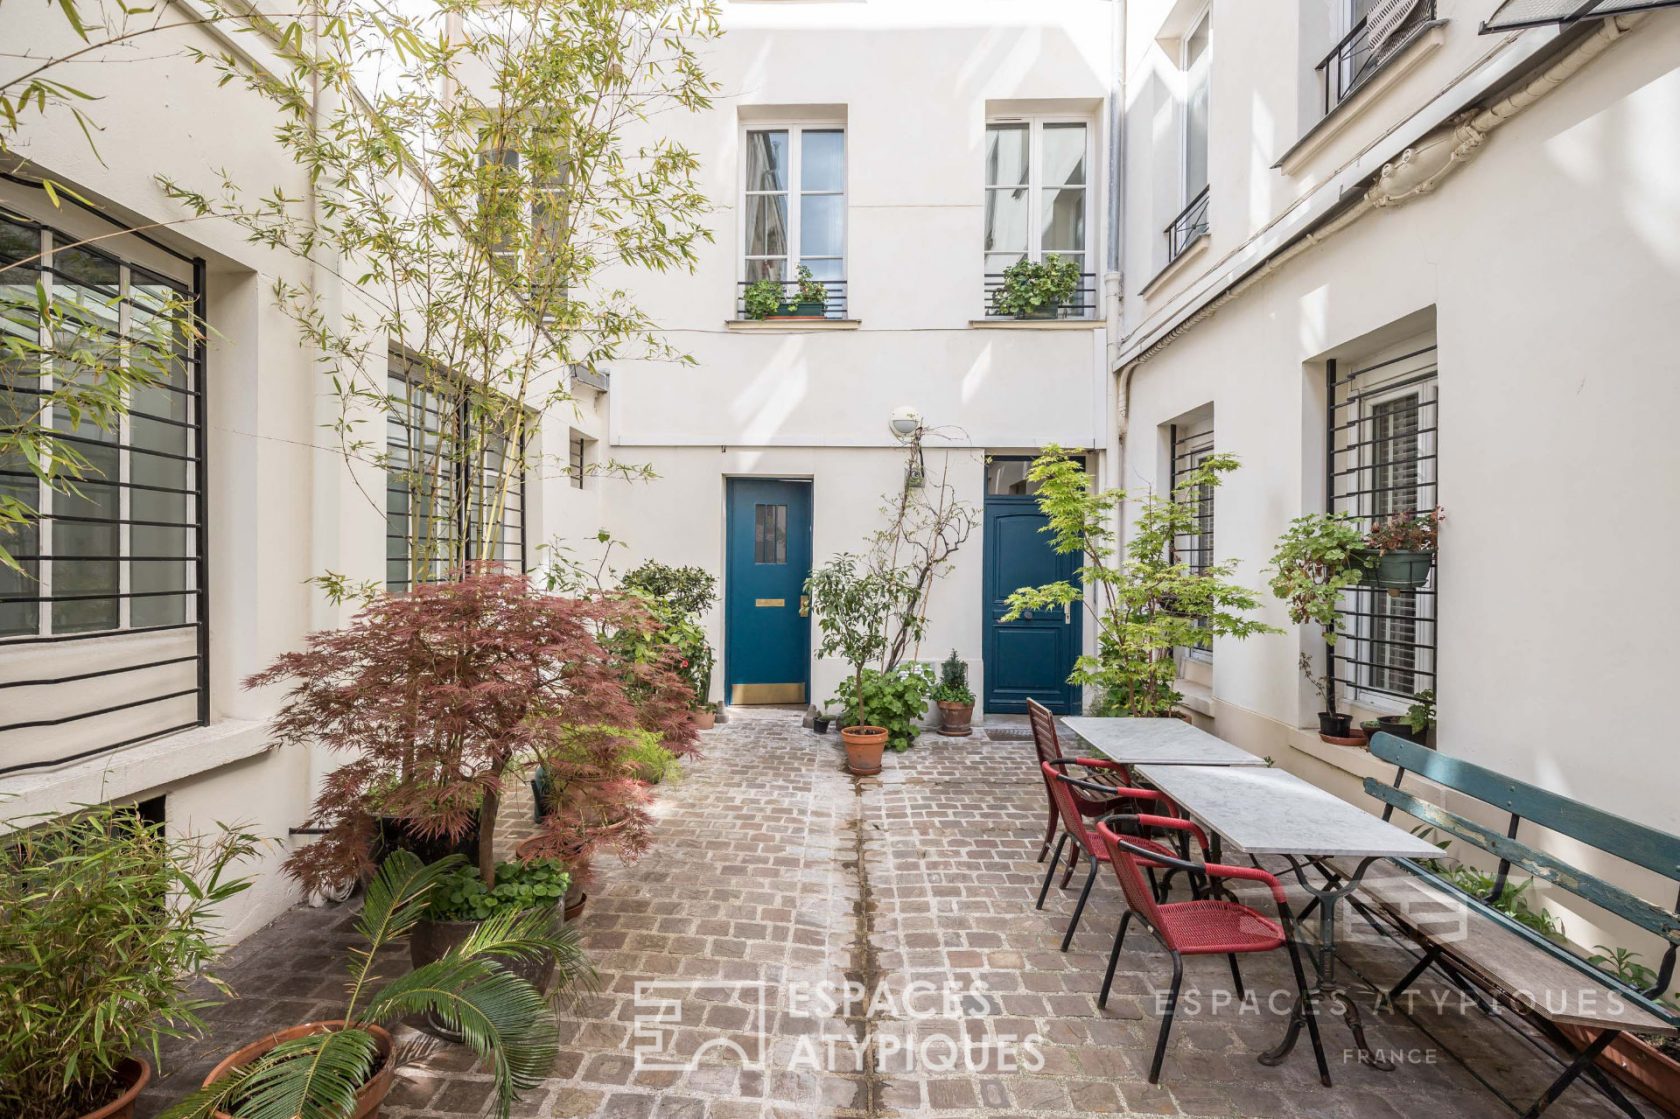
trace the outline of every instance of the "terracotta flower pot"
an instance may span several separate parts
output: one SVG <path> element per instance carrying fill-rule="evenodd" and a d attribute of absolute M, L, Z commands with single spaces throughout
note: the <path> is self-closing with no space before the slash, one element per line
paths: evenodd
<path fill-rule="evenodd" d="M 1680 1062 L 1636 1035 L 1624 1034 L 1614 1040 L 1598 1058 L 1597 1064 L 1617 1079 L 1632 1087 L 1671 1116 L 1680 1117 Z M 1596 1031 L 1562 1023 L 1558 1027 L 1578 1046 L 1587 1046 Z"/>
<path fill-rule="evenodd" d="M 943 701 L 938 701 L 941 723 L 938 732 L 941 736 L 954 737 L 963 737 L 972 735 L 971 724 L 974 704 Z"/>
<path fill-rule="evenodd" d="M 393 1041 L 389 1033 L 379 1026 L 369 1025 L 362 1028 L 375 1037 L 377 1048 L 375 1075 L 356 1093 L 356 1109 L 347 1119 L 377 1119 L 381 1105 L 393 1086 L 395 1066 Z M 308 1023 L 275 1032 L 236 1051 L 214 1067 L 202 1083 L 209 1086 L 232 1070 L 260 1057 L 279 1044 L 296 1038 L 343 1028 L 345 1024 L 343 1019 Z M 228 1113 L 218 1110 L 214 1119 L 233 1119 Z"/>
<path fill-rule="evenodd" d="M 848 768 L 852 774 L 860 776 L 876 775 L 881 771 L 883 751 L 888 739 L 888 732 L 886 728 L 862 725 L 842 729 L 841 736 L 846 751 Z"/>
<path fill-rule="evenodd" d="M 691 718 L 697 730 L 709 730 L 714 728 L 716 720 L 716 713 L 709 709 L 699 709 L 691 712 Z"/>
<path fill-rule="evenodd" d="M 122 1090 L 114 1100 L 95 1110 L 84 1114 L 80 1119 L 132 1119 L 137 1097 L 151 1079 L 151 1066 L 142 1057 L 129 1057 L 120 1062 L 116 1071 L 116 1079 Z"/>

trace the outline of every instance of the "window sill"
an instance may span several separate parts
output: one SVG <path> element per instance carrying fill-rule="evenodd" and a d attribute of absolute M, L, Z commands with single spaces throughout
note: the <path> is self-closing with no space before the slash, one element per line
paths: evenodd
<path fill-rule="evenodd" d="M 1392 780 L 1394 767 L 1373 757 L 1366 746 L 1342 746 L 1323 742 L 1312 728 L 1295 728 L 1290 732 L 1289 745 L 1295 750 L 1360 780 L 1369 777 L 1385 782 Z"/>
<path fill-rule="evenodd" d="M 1215 716 L 1214 701 L 1211 687 L 1182 676 L 1175 681 L 1174 686 L 1182 697 L 1179 705 L 1185 709 L 1211 718 Z"/>
<path fill-rule="evenodd" d="M 979 319 L 969 320 L 968 327 L 975 329 L 1074 331 L 1087 331 L 1099 328 L 1104 325 L 1103 321 L 1095 318 L 1083 319 L 1000 319 Z"/>
<path fill-rule="evenodd" d="M 1149 298 L 1172 278 L 1185 270 L 1191 261 L 1204 255 L 1211 245 L 1211 231 L 1201 234 L 1187 246 L 1140 289 L 1139 297 Z"/>
<path fill-rule="evenodd" d="M 1384 64 L 1313 125 L 1274 163 L 1273 168 L 1292 176 L 1299 172 L 1310 159 L 1363 114 L 1382 91 L 1391 87 L 1445 43 L 1445 19 L 1418 25 Z"/>
<path fill-rule="evenodd" d="M 75 805 L 110 802 L 177 782 L 264 753 L 273 747 L 270 724 L 261 721 L 227 720 L 203 727 L 198 727 L 49 770 L 26 772 L 0 779 L 0 800 L 4 801 L 6 817 L 13 819 L 58 812 Z"/>
<path fill-rule="evenodd" d="M 741 320 L 725 320 L 726 329 L 739 332 L 792 333 L 857 330 L 861 327 L 861 321 L 856 319 L 760 320 L 745 319 Z"/>

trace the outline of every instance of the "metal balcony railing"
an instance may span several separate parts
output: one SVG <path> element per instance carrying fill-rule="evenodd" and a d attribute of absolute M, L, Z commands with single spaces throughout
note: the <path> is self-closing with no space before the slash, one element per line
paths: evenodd
<path fill-rule="evenodd" d="M 1089 320 L 1097 315 L 1099 305 L 1095 273 L 1080 273 L 1078 286 L 1068 297 L 1054 306 L 1045 306 L 1038 312 L 1023 317 L 999 312 L 997 305 L 998 293 L 1003 289 L 1005 280 L 1003 273 L 986 273 L 983 279 L 983 318 L 994 320 L 1026 319 Z"/>
<path fill-rule="evenodd" d="M 1382 25 L 1372 29 L 1370 15 L 1360 20 L 1314 69 L 1319 73 L 1323 97 L 1323 112 L 1327 115 L 1350 96 L 1394 57 L 1419 33 L 1436 21 L 1436 0 L 1419 0 L 1397 18 L 1386 18 Z M 1373 30 L 1379 38 L 1373 42 Z"/>
<path fill-rule="evenodd" d="M 1208 212 L 1210 193 L 1208 187 L 1204 187 L 1173 220 L 1164 231 L 1168 245 L 1168 262 L 1175 260 L 1192 242 L 1209 231 Z"/>
<path fill-rule="evenodd" d="M 815 313 L 828 320 L 842 320 L 847 318 L 847 280 L 820 280 L 825 292 L 825 298 L 820 312 L 813 312 L 798 303 L 798 280 L 784 280 L 779 282 L 782 290 L 782 299 L 777 311 L 765 317 L 763 321 L 793 318 L 811 318 Z M 755 317 L 748 314 L 745 299 L 746 291 L 752 282 L 740 281 L 737 287 L 736 317 L 741 320 L 751 320 Z M 788 310 L 789 303 L 794 304 L 794 310 Z"/>

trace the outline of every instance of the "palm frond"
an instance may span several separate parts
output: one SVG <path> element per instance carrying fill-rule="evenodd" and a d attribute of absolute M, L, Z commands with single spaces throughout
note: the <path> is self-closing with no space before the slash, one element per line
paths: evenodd
<path fill-rule="evenodd" d="M 456 950 L 464 958 L 488 957 L 500 961 L 518 959 L 536 962 L 546 957 L 553 959 L 555 965 L 556 989 L 570 988 L 595 989 L 598 975 L 580 945 L 576 926 L 554 927 L 555 913 L 551 910 L 510 910 L 497 913 L 486 919 Z"/>
<path fill-rule="evenodd" d="M 242 1119 L 345 1119 L 355 1111 L 357 1092 L 374 1072 L 377 1049 L 376 1037 L 363 1029 L 349 1028 L 290 1039 L 167 1109 L 158 1119 L 207 1119 L 217 1110 L 236 1114 Z"/>
<path fill-rule="evenodd" d="M 357 921 L 357 930 L 367 942 L 367 948 L 351 948 L 350 969 L 353 977 L 345 1015 L 347 1021 L 358 1021 L 357 1008 L 379 953 L 386 946 L 405 937 L 425 914 L 427 897 L 434 888 L 466 861 L 462 856 L 452 855 L 431 864 L 423 864 L 414 853 L 398 849 L 388 856 L 367 888 L 363 907 Z"/>
<path fill-rule="evenodd" d="M 518 1094 L 537 1086 L 550 1071 L 559 1042 L 552 1008 L 531 983 L 507 971 L 491 955 L 464 956 L 455 949 L 440 959 L 412 971 L 384 986 L 363 1011 L 363 1021 L 386 1022 L 409 1015 L 432 1014 L 457 1033 L 494 1074 L 499 1100 L 498 1114 L 505 1118 Z"/>

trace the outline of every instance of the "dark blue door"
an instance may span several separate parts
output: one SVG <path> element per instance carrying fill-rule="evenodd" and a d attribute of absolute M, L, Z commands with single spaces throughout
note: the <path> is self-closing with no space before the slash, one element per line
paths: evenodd
<path fill-rule="evenodd" d="M 1077 603 L 1068 611 L 1040 611 L 1006 623 L 1001 620 L 1008 609 L 1006 600 L 1015 589 L 1074 579 L 1081 558 L 1076 554 L 1057 555 L 1043 530 L 1046 520 L 1024 480 L 1025 460 L 995 459 L 988 464 L 988 493 L 985 500 L 983 586 L 986 619 L 983 655 L 985 685 L 983 701 L 986 712 L 1021 713 L 1029 696 L 1057 713 L 1078 713 L 1079 689 L 1067 681 L 1080 650 L 1082 607 Z"/>
<path fill-rule="evenodd" d="M 807 703 L 810 650 L 810 619 L 802 596 L 811 565 L 812 484 L 801 481 L 733 479 L 728 482 L 725 663 L 726 697 L 730 703 Z"/>

